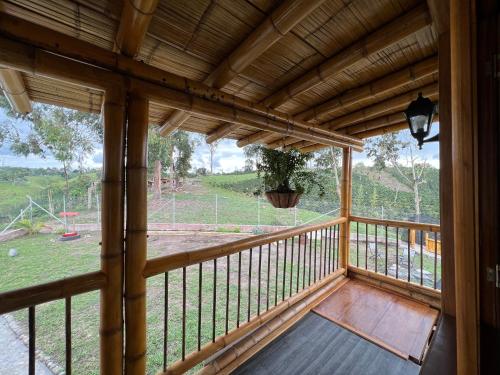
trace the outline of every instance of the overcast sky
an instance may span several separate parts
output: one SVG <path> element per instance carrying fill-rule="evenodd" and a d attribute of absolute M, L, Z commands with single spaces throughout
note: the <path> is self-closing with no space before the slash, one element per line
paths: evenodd
<path fill-rule="evenodd" d="M 231 172 L 237 170 L 241 170 L 245 165 L 243 150 L 236 146 L 236 141 L 226 139 L 220 142 L 216 152 L 214 166 L 215 172 Z M 4 145 L 0 150 L 0 166 L 10 166 L 34 168 L 44 168 L 53 167 L 60 168 L 61 164 L 51 156 L 44 159 L 34 156 L 30 156 L 26 157 L 13 155 L 8 145 Z M 192 160 L 192 165 L 193 169 L 204 167 L 209 169 L 209 147 L 202 141 L 200 145 L 196 148 Z M 418 152 L 420 157 L 426 159 L 429 163 L 435 167 L 439 168 L 439 147 L 438 143 L 430 143 L 424 145 L 423 149 Z M 99 145 L 95 152 L 85 163 L 88 168 L 97 168 L 102 166 L 102 147 Z M 367 165 L 372 164 L 367 158 L 365 153 L 354 152 L 353 157 L 353 163 L 356 164 L 361 162 Z M 0 108 L 0 122 L 4 123 L 11 120 L 7 119 L 4 111 Z M 408 131 L 402 131 L 399 136 L 406 139 L 410 139 Z M 438 132 L 438 127 L 434 125 L 433 134 Z M 21 127 L 27 127 L 21 123 Z"/>

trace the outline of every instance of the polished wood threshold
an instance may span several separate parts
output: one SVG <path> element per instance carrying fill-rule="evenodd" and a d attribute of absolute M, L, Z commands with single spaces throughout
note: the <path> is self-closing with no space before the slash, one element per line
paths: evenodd
<path fill-rule="evenodd" d="M 404 359 L 410 359 L 420 364 L 439 315 L 439 311 L 425 304 L 394 293 L 354 279 L 348 282 L 325 300 L 312 311 L 317 314 L 337 324 L 395 354 Z"/>

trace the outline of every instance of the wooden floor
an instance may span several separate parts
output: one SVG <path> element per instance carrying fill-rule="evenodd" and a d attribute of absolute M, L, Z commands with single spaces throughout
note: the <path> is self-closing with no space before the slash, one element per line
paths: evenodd
<path fill-rule="evenodd" d="M 409 358 L 419 363 L 423 356 L 426 345 L 439 314 L 438 310 L 432 308 L 426 305 L 375 287 L 357 280 L 350 280 L 313 310 L 314 312 L 384 348 L 405 359 Z"/>
<path fill-rule="evenodd" d="M 290 329 L 233 372 L 235 374 L 269 375 L 273 374 L 302 375 L 320 375 L 324 374 L 347 375 L 382 375 L 411 375 L 419 373 L 420 367 L 409 360 L 405 360 L 318 315 L 313 313 L 309 313 Z"/>

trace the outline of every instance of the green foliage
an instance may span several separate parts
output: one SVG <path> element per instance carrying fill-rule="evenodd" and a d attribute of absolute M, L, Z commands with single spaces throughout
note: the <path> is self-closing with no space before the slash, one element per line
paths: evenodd
<path fill-rule="evenodd" d="M 168 173 L 168 168 L 171 162 L 172 147 L 173 147 L 170 137 L 163 137 L 159 134 L 158 130 L 154 128 L 150 128 L 148 132 L 148 172 L 153 174 L 154 170 L 155 161 L 160 160 L 162 167 L 162 172 Z"/>
<path fill-rule="evenodd" d="M 40 222 L 32 222 L 31 220 L 27 219 L 24 219 L 20 220 L 15 224 L 16 228 L 24 229 L 31 235 L 36 234 L 40 232 L 44 225 L 44 223 Z"/>
<path fill-rule="evenodd" d="M 304 154 L 294 149 L 283 151 L 276 150 L 260 147 L 260 155 L 261 161 L 257 163 L 257 174 L 259 178 L 262 178 L 263 186 L 266 191 L 273 191 L 286 193 L 294 191 L 300 193 L 311 190 L 313 186 L 318 187 L 320 195 L 324 195 L 324 185 L 316 172 L 306 169 L 307 161 L 312 158 L 312 154 Z"/>

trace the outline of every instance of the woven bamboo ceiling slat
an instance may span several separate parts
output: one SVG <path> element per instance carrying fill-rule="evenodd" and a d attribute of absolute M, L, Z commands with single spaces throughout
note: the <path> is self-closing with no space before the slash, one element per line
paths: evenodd
<path fill-rule="evenodd" d="M 420 5 L 427 12 L 424 0 L 325 0 L 287 33 L 260 54 L 247 66 L 224 85 L 222 90 L 246 100 L 258 102 L 266 98 L 268 103 L 289 114 L 299 114 L 353 88 L 358 87 L 436 54 L 437 50 L 437 37 L 434 25 L 421 28 L 380 49 L 374 48 L 379 41 L 375 39 L 365 45 L 365 53 L 359 61 L 355 61 L 315 82 L 305 89 L 301 85 L 289 86 L 327 60 L 384 25 L 397 22 L 405 14 Z M 279 0 L 195 0 L 189 1 L 159 0 L 136 59 L 145 63 L 192 80 L 203 81 L 273 12 L 284 2 Z M 1 11 L 88 42 L 109 50 L 113 50 L 122 14 L 123 1 L 74 0 L 4 0 L 0 7 Z M 25 75 L 26 87 L 31 99 L 95 112 L 100 109 L 103 93 L 48 79 Z M 437 81 L 437 72 L 422 78 L 399 86 L 389 91 L 369 96 L 360 101 L 310 120 L 312 124 L 336 121 L 380 102 L 385 103 L 393 97 Z M 266 140 L 272 142 L 281 139 L 280 135 L 264 132 L 255 137 L 257 129 L 243 125 L 233 126 L 227 133 L 219 132 L 221 121 L 192 115 L 180 128 L 204 133 L 240 139 Z M 174 112 L 166 106 L 150 104 L 150 122 L 161 125 Z M 291 87 L 291 98 L 279 91 L 285 87 Z M 367 134 L 373 134 L 373 129 L 366 129 Z"/>

